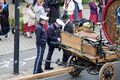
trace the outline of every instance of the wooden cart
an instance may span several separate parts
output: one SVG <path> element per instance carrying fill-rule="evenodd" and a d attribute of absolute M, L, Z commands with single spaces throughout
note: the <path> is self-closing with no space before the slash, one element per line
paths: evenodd
<path fill-rule="evenodd" d="M 72 34 L 65 32 L 61 32 L 61 48 L 62 48 L 71 52 L 72 55 L 69 60 L 68 63 L 74 67 L 73 69 L 74 70 L 69 73 L 73 76 L 78 76 L 81 72 L 82 70 L 86 69 L 88 73 L 93 74 L 94 74 L 94 75 L 99 73 L 99 80 L 115 80 L 115 68 L 113 64 L 112 63 L 112 62 L 117 61 L 120 57 L 120 52 L 118 51 L 112 51 L 108 50 L 108 48 L 104 46 L 101 46 L 101 44 L 99 44 L 99 41 L 96 41 L 92 39 L 87 38 L 86 38 Z M 89 40 L 91 43 L 88 42 Z M 92 42 L 93 44 L 93 45 L 91 44 Z M 87 39 L 87 41 L 85 40 Z M 100 51 L 101 50 L 103 51 Z"/>

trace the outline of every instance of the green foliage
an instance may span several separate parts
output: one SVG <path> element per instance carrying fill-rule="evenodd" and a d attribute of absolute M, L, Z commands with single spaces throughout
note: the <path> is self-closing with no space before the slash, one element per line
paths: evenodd
<path fill-rule="evenodd" d="M 10 20 L 10 25 L 12 29 L 14 26 L 15 21 L 14 18 L 11 17 Z"/>
<path fill-rule="evenodd" d="M 24 28 L 24 24 L 23 17 L 20 17 L 20 29 L 22 32 Z M 11 28 L 12 28 L 16 27 L 14 26 L 15 24 L 15 20 L 12 16 L 10 19 L 10 24 Z"/>
<path fill-rule="evenodd" d="M 83 4 L 88 4 L 88 1 L 90 0 L 82 0 Z"/>
<path fill-rule="evenodd" d="M 23 15 L 22 10 L 21 8 L 20 11 L 20 30 L 23 31 L 24 27 Z M 15 20 L 12 16 L 10 19 L 10 24 L 11 28 L 14 28 L 15 22 Z"/>

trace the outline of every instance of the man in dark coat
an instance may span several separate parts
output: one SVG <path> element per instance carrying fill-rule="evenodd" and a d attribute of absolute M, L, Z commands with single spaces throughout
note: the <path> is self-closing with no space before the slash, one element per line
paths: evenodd
<path fill-rule="evenodd" d="M 73 24 L 70 20 L 68 15 L 66 14 L 64 14 L 62 18 L 65 24 L 64 27 L 63 31 L 64 30 L 65 31 L 73 34 L 74 32 Z M 67 62 L 71 54 L 71 52 L 63 49 L 63 57 L 62 61 L 65 62 Z"/>
<path fill-rule="evenodd" d="M 58 17 L 59 19 L 60 15 L 60 1 L 58 0 L 45 0 L 45 4 L 44 5 L 45 9 L 48 13 L 49 19 L 49 24 L 51 24 L 55 22 Z M 49 10 L 49 11 L 48 12 L 48 10 Z"/>
<path fill-rule="evenodd" d="M 47 37 L 47 32 L 44 26 L 46 24 L 46 20 L 48 20 L 48 17 L 41 15 L 40 18 L 39 22 L 36 24 L 35 35 L 36 33 L 36 40 L 37 52 L 37 56 L 35 60 L 35 62 L 33 74 L 35 74 L 43 72 L 42 67 L 41 67 L 44 53 L 46 47 Z"/>
<path fill-rule="evenodd" d="M 60 33 L 61 27 L 64 23 L 59 19 L 57 19 L 55 23 L 51 24 L 48 29 L 48 44 L 49 48 L 48 53 L 46 60 L 51 61 L 51 58 L 53 54 L 55 48 L 58 48 L 58 44 L 57 44 L 60 40 Z M 54 68 L 52 67 L 50 67 L 50 62 L 46 62 L 45 65 L 45 70 L 49 70 Z"/>

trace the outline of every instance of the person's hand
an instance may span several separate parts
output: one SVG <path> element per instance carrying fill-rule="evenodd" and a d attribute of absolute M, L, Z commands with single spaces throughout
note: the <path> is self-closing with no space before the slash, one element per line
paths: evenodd
<path fill-rule="evenodd" d="M 50 11 L 50 8 L 46 8 L 45 11 L 48 12 Z"/>
<path fill-rule="evenodd" d="M 60 43 L 60 38 L 58 38 L 57 39 Z"/>

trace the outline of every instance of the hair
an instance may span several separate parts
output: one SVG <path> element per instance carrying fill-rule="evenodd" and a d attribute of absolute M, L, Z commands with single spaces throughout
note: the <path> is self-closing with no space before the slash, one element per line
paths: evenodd
<path fill-rule="evenodd" d="M 7 3 L 6 0 L 4 0 L 4 3 Z"/>
<path fill-rule="evenodd" d="M 26 7 L 27 9 L 30 5 L 28 2 L 26 5 Z"/>
<path fill-rule="evenodd" d="M 42 3 L 40 2 L 44 2 L 44 0 L 37 0 L 37 2 Z"/>

